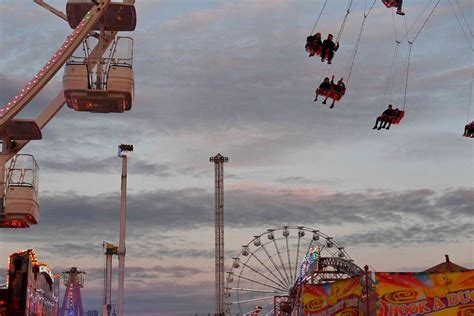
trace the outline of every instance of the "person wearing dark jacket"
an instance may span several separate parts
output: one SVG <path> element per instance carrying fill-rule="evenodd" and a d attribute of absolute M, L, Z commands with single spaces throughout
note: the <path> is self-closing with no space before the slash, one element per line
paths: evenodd
<path fill-rule="evenodd" d="M 466 125 L 465 126 L 464 132 L 463 136 L 469 137 L 473 137 L 474 135 L 474 121 L 472 121 L 472 122 Z"/>
<path fill-rule="evenodd" d="M 328 60 L 328 64 L 331 64 L 334 56 L 334 52 L 338 50 L 339 46 L 339 42 L 335 43 L 333 41 L 333 35 L 329 33 L 328 37 L 322 44 L 321 61 L 324 62 L 327 55 Z"/>
<path fill-rule="evenodd" d="M 389 104 L 387 109 L 382 113 L 382 115 L 377 118 L 375 125 L 373 128 L 374 129 L 378 129 L 379 130 L 383 128 L 389 129 L 391 125 L 392 121 L 392 119 L 396 114 L 395 110 L 393 110 L 393 106 L 390 104 Z M 378 128 L 377 127 L 377 125 L 380 121 L 380 124 Z M 387 123 L 389 124 L 388 127 L 385 127 Z"/>
<path fill-rule="evenodd" d="M 331 84 L 328 77 L 326 77 L 322 83 L 321 83 L 319 87 L 315 92 L 316 93 L 315 97 L 314 102 L 316 102 L 318 98 L 318 92 L 326 92 L 330 90 L 331 88 Z"/>
<path fill-rule="evenodd" d="M 342 96 L 345 92 L 345 85 L 343 82 L 343 78 L 341 77 L 339 81 L 338 81 L 336 85 L 333 80 L 334 78 L 334 76 L 332 76 L 331 83 L 331 88 L 334 92 L 334 93 Z M 334 108 L 335 103 L 336 99 L 334 98 L 333 97 L 333 101 L 330 107 L 331 109 Z"/>

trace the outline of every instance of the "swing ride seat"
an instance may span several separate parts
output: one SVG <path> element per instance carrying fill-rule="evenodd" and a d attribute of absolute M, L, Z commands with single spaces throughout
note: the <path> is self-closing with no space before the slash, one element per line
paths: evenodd
<path fill-rule="evenodd" d="M 104 27 L 108 31 L 135 31 L 137 19 L 136 16 L 135 4 L 118 2 L 111 2 L 107 8 L 103 16 Z M 89 0 L 68 0 L 66 7 L 66 12 L 68 21 L 71 28 L 76 28 L 89 10 L 93 7 L 94 3 Z M 94 30 L 100 30 L 100 25 L 98 24 L 94 26 Z"/>
<path fill-rule="evenodd" d="M 340 93 L 333 90 L 328 91 L 328 96 L 330 99 L 334 99 L 335 101 L 339 101 L 345 93 L 345 89 Z"/>
<path fill-rule="evenodd" d="M 385 115 L 383 116 L 379 116 L 378 119 L 383 122 L 389 122 L 392 124 L 399 124 L 403 118 L 405 114 L 405 111 L 398 111 L 398 115 L 393 115 L 389 116 Z"/>
<path fill-rule="evenodd" d="M 318 56 L 319 57 L 321 57 L 322 51 L 322 47 L 320 46 L 315 49 L 312 49 L 310 46 L 306 48 L 306 51 L 309 53 L 311 53 Z M 327 62 L 329 59 L 329 54 L 326 54 L 325 58 L 324 58 Z"/>
<path fill-rule="evenodd" d="M 382 1 L 387 8 L 397 7 L 398 3 L 397 1 L 393 0 L 382 0 Z"/>
<path fill-rule="evenodd" d="M 394 124 L 399 124 L 403 118 L 405 114 L 405 111 L 399 111 L 397 116 L 394 116 L 390 117 L 391 123 Z"/>
<path fill-rule="evenodd" d="M 77 111 L 83 111 L 97 113 L 120 113 L 130 110 L 132 106 L 132 100 L 134 92 L 134 76 L 132 67 L 121 65 L 114 65 L 108 70 L 106 89 L 90 89 L 88 70 L 86 64 L 66 64 L 63 80 L 63 86 L 66 102 L 69 107 Z"/>
<path fill-rule="evenodd" d="M 306 51 L 307 52 L 313 55 L 321 56 L 322 51 L 322 47 L 319 45 L 315 45 L 312 43 L 307 43 L 305 47 Z M 327 57 L 326 58 L 327 60 Z"/>
<path fill-rule="evenodd" d="M 318 88 L 316 91 L 316 93 L 317 95 L 326 97 L 328 93 L 329 90 L 323 89 Z"/>
<path fill-rule="evenodd" d="M 339 93 L 333 90 L 319 89 L 319 87 L 316 91 L 317 95 L 327 97 L 336 101 L 339 101 L 345 93 L 345 89 L 341 92 L 343 93 Z"/>
<path fill-rule="evenodd" d="M 462 135 L 465 136 L 463 137 L 474 138 L 474 125 L 472 124 L 468 124 L 466 125 L 465 126 L 465 133 Z"/>

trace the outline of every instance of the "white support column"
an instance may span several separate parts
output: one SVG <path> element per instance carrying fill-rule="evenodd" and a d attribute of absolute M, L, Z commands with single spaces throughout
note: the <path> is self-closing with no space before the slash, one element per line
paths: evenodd
<path fill-rule="evenodd" d="M 120 221 L 120 227 L 119 244 L 118 253 L 119 267 L 118 290 L 118 315 L 121 316 L 123 315 L 123 308 L 124 286 L 125 255 L 126 250 L 125 245 L 126 223 L 126 195 L 127 173 L 127 156 L 122 156 L 122 165 L 121 188 L 121 198 Z"/>
<path fill-rule="evenodd" d="M 118 252 L 119 267 L 118 278 L 118 295 L 117 302 L 118 316 L 123 316 L 124 287 L 125 263 L 125 259 L 126 249 L 125 245 L 126 227 L 126 212 L 127 168 L 127 156 L 126 152 L 130 152 L 133 151 L 133 145 L 129 145 L 121 144 L 119 147 L 119 156 L 122 160 L 121 190 L 121 197 L 120 220 L 120 230 Z"/>

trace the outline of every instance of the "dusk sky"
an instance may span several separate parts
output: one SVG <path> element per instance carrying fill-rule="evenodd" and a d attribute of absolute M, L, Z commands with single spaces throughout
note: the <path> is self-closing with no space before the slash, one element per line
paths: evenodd
<path fill-rule="evenodd" d="M 230 158 L 225 167 L 225 236 L 226 272 L 244 244 L 268 228 L 297 225 L 318 229 L 338 241 L 360 268 L 367 264 L 377 271 L 420 271 L 444 261 L 444 253 L 461 266 L 474 269 L 473 225 L 474 201 L 474 163 L 473 140 L 461 136 L 467 120 L 474 120 L 474 107 L 468 116 L 473 67 L 473 2 L 469 0 L 450 0 L 456 10 L 462 9 L 469 27 L 465 36 L 447 0 L 442 0 L 413 45 L 406 101 L 406 114 L 401 124 L 382 131 L 372 130 L 376 118 L 390 102 L 401 108 L 408 43 L 400 44 L 393 92 L 384 93 L 395 46 L 392 12 L 378 0 L 368 17 L 345 96 L 333 109 L 314 100 L 314 88 L 325 74 L 347 78 L 365 7 L 374 1 L 356 0 L 331 67 L 307 55 L 303 46 L 325 1 L 304 0 L 136 0 L 137 24 L 136 32 L 120 34 L 134 37 L 135 98 L 131 111 L 120 114 L 99 114 L 76 112 L 65 106 L 43 131 L 43 140 L 31 142 L 22 152 L 34 155 L 40 167 L 40 223 L 26 230 L 0 230 L 0 284 L 5 283 L 7 257 L 11 252 L 34 247 L 39 260 L 48 262 L 56 274 L 75 265 L 87 273 L 82 292 L 85 310 L 101 308 L 104 258 L 102 241 L 118 243 L 120 196 L 120 160 L 116 154 L 119 143 L 132 143 L 135 148 L 129 159 L 125 315 L 186 315 L 214 312 L 214 169 L 208 158 L 220 153 Z M 6 104 L 38 71 L 72 31 L 66 23 L 29 0 L 0 0 L 0 104 Z M 347 0 L 330 0 L 315 31 L 337 34 L 346 12 Z M 35 117 L 61 89 L 62 69 L 20 116 Z M 430 1 L 430 7 L 408 34 L 411 40 L 437 1 L 406 0 L 404 9 L 408 28 Z M 405 18 L 394 15 L 398 37 L 405 33 Z M 48 0 L 50 4 L 65 11 L 66 0 Z"/>

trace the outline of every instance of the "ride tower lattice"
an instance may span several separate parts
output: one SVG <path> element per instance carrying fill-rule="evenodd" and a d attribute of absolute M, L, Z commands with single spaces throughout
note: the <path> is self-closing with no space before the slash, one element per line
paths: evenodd
<path fill-rule="evenodd" d="M 215 315 L 220 316 L 224 316 L 224 185 L 223 176 L 224 170 L 223 166 L 225 162 L 228 162 L 228 157 L 225 157 L 218 153 L 215 157 L 210 157 L 210 162 L 214 162 L 215 172 L 215 302 L 216 310 Z"/>
<path fill-rule="evenodd" d="M 71 267 L 69 271 L 64 271 L 63 274 L 64 280 L 64 284 L 66 287 L 64 296 L 62 304 L 59 315 L 62 316 L 83 316 L 83 310 L 81 294 L 80 290 L 84 285 L 83 278 L 82 274 L 86 274 L 84 271 L 80 271 L 75 267 Z"/>

